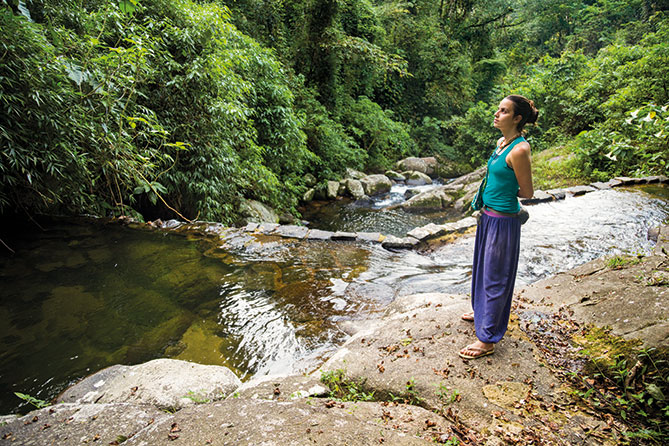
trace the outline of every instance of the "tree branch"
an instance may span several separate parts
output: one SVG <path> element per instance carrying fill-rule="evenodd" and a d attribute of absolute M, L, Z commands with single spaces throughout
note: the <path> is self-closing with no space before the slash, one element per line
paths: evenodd
<path fill-rule="evenodd" d="M 482 22 L 472 25 L 467 26 L 466 29 L 472 28 L 483 27 L 489 24 L 505 18 L 512 11 L 511 7 L 504 12 L 497 16 Z"/>

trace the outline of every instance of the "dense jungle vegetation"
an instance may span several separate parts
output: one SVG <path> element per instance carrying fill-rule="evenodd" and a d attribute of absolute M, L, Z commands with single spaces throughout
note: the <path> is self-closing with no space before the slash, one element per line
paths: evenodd
<path fill-rule="evenodd" d="M 242 197 L 260 200 L 279 209 L 295 212 L 308 172 L 319 180 L 338 179 L 348 167 L 375 173 L 408 156 L 438 156 L 457 164 L 463 171 L 483 164 L 498 135 L 492 125 L 492 114 L 505 94 L 520 93 L 534 100 L 540 110 L 539 122 L 528 134 L 539 161 L 541 152 L 552 154 L 536 166 L 539 184 L 608 179 L 615 175 L 667 174 L 669 142 L 669 0 L 160 0 L 0 0 L 0 213 L 46 213 L 201 219 L 234 224 Z"/>

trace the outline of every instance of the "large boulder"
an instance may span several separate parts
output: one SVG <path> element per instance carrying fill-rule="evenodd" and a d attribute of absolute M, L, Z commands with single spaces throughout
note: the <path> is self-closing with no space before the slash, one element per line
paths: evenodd
<path fill-rule="evenodd" d="M 399 182 L 403 182 L 406 180 L 405 176 L 400 173 L 390 170 L 389 170 L 385 172 L 385 175 L 393 181 Z"/>
<path fill-rule="evenodd" d="M 439 188 L 423 192 L 409 199 L 401 205 L 402 209 L 408 212 L 421 212 L 432 211 L 446 208 L 452 204 L 456 193 L 453 189 L 445 187 L 441 187 Z"/>
<path fill-rule="evenodd" d="M 87 404 L 85 403 L 138 403 L 149 404 L 162 409 L 176 410 L 200 402 L 221 399 L 234 391 L 241 385 L 241 381 L 227 367 L 208 365 L 204 365 L 183 361 L 164 358 L 133 366 L 115 365 L 102 370 L 88 377 L 68 389 L 58 398 L 58 402 Z"/>
<path fill-rule="evenodd" d="M 365 198 L 365 191 L 361 182 L 361 181 L 353 179 L 347 178 L 344 182 L 346 192 L 354 198 L 354 199 L 359 200 Z"/>
<path fill-rule="evenodd" d="M 362 184 L 364 191 L 366 195 L 371 196 L 389 192 L 392 186 L 392 183 L 390 179 L 384 175 L 380 174 L 376 174 L 374 175 L 369 175 L 360 180 Z"/>
<path fill-rule="evenodd" d="M 368 176 L 364 173 L 350 168 L 346 168 L 346 177 L 349 178 L 359 180 Z"/>
<path fill-rule="evenodd" d="M 433 169 L 428 167 L 428 164 L 424 158 L 410 157 L 405 159 L 401 160 L 396 163 L 396 168 L 401 171 L 415 171 L 430 175 L 427 173 Z"/>
<path fill-rule="evenodd" d="M 242 218 L 242 224 L 246 224 L 251 222 L 260 223 L 266 222 L 273 223 L 279 223 L 279 216 L 272 208 L 258 201 L 252 200 L 243 200 L 240 204 L 239 211 Z"/>
<path fill-rule="evenodd" d="M 419 185 L 423 185 L 432 184 L 432 179 L 428 175 L 418 171 L 410 171 L 402 173 L 406 178 L 406 184 L 414 186 Z"/>
<path fill-rule="evenodd" d="M 338 181 L 327 181 L 326 188 L 326 197 L 331 200 L 336 198 L 339 194 L 340 184 Z"/>

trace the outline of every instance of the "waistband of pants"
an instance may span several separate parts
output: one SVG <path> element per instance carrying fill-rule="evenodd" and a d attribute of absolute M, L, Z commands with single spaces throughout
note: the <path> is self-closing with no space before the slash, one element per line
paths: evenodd
<path fill-rule="evenodd" d="M 518 215 L 516 214 L 505 213 L 497 211 L 496 211 L 486 206 L 482 207 L 482 212 L 489 216 L 494 217 L 515 217 Z"/>

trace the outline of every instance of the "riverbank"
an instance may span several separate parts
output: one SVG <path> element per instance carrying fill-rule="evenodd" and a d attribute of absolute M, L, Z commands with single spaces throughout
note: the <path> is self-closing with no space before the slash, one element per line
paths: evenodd
<path fill-rule="evenodd" d="M 397 297 L 381 318 L 351 329 L 351 338 L 319 370 L 307 376 L 263 377 L 230 390 L 202 393 L 198 386 L 174 396 L 180 403 L 171 408 L 147 399 L 152 381 L 141 382 L 137 368 L 121 372 L 127 379 L 118 395 L 106 400 L 101 396 L 86 402 L 84 391 L 78 401 L 58 404 L 19 417 L 4 417 L 0 429 L 1 444 L 113 444 L 144 445 L 163 444 L 266 445 L 343 444 L 355 445 L 488 444 L 655 444 L 652 432 L 666 432 L 666 424 L 654 425 L 651 420 L 668 390 L 653 380 L 660 374 L 666 384 L 667 309 L 669 230 L 663 226 L 651 256 L 599 259 L 517 291 L 510 330 L 492 356 L 473 361 L 460 360 L 456 352 L 473 338 L 473 327 L 458 317 L 469 308 L 468 296 L 431 293 Z M 615 406 L 614 386 L 603 373 L 592 372 L 593 363 L 601 367 L 621 359 L 613 353 L 632 355 L 641 366 L 630 360 L 625 367 L 628 400 L 641 389 L 654 400 L 646 406 Z M 96 380 L 95 375 L 87 382 L 102 393 L 111 377 Z M 163 383 L 153 391 L 168 393 Z M 641 409 L 649 415 L 645 419 L 636 413 Z M 172 378 L 181 382 L 185 377 L 173 374 Z M 339 399 L 324 388 L 326 382 Z M 653 371 L 649 357 L 660 368 Z M 641 347 L 647 356 L 636 355 Z"/>

